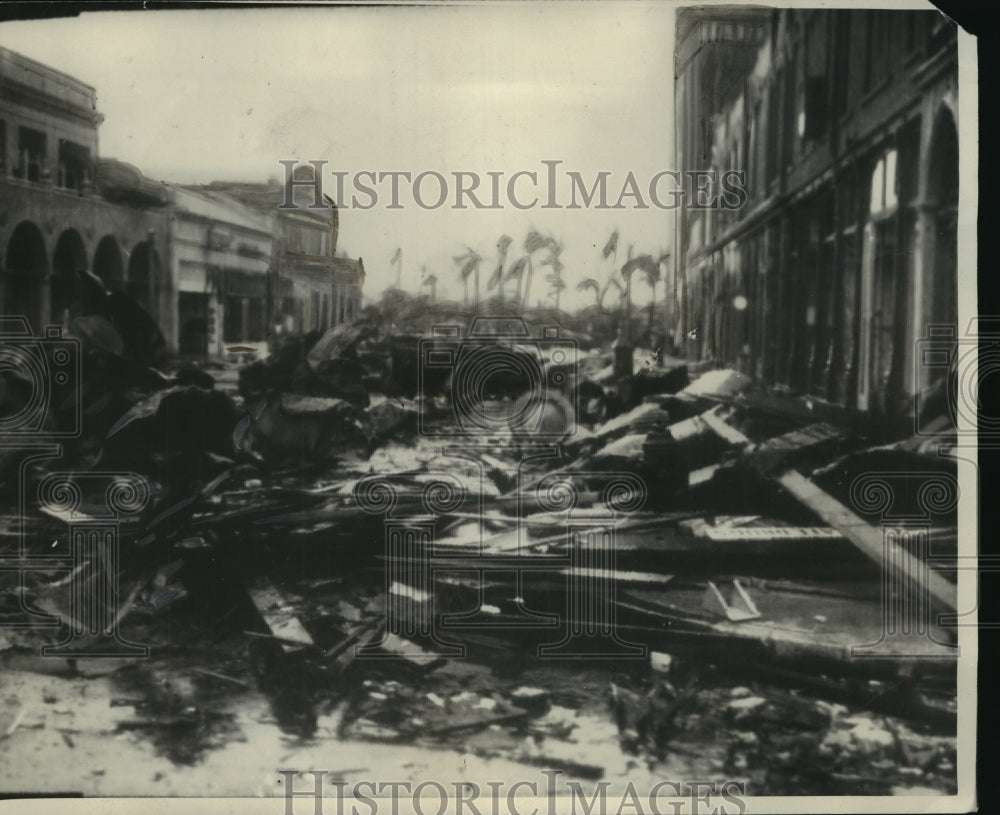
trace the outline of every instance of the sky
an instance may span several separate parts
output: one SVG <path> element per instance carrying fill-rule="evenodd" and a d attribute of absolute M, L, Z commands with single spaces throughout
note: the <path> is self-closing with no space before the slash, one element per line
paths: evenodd
<path fill-rule="evenodd" d="M 516 259 L 530 230 L 553 236 L 563 244 L 564 309 L 592 303 L 594 295 L 575 291 L 586 277 L 605 282 L 615 267 L 600 252 L 614 230 L 620 231 L 618 266 L 632 245 L 636 254 L 659 255 L 672 249 L 672 213 L 654 205 L 647 189 L 658 172 L 674 170 L 672 140 L 673 23 L 676 5 L 662 2 L 597 2 L 482 3 L 475 5 L 287 8 L 89 12 L 74 18 L 0 22 L 0 44 L 93 85 L 102 115 L 99 155 L 133 163 L 151 178 L 180 183 L 206 183 L 215 179 L 260 182 L 285 174 L 280 160 L 324 161 L 323 192 L 341 201 L 339 250 L 365 259 L 367 298 L 375 298 L 397 278 L 390 258 L 402 249 L 402 288 L 418 291 L 424 272 L 436 274 L 438 298 L 463 299 L 463 287 L 454 258 L 471 247 L 482 255 L 482 287 L 497 264 L 496 242 L 504 233 L 514 239 L 507 258 Z M 565 172 L 576 172 L 588 188 L 606 171 L 609 206 L 616 204 L 631 172 L 641 195 L 621 198 L 621 208 L 569 208 L 571 183 Z M 456 208 L 456 172 L 474 173 L 481 182 L 476 194 L 484 205 L 491 204 L 491 173 L 502 173 L 498 209 Z M 359 172 L 410 172 L 411 183 L 400 177 L 399 209 L 392 209 L 390 178 L 372 184 L 379 199 L 367 210 L 372 196 L 352 192 Z M 448 186 L 445 204 L 434 208 L 440 188 L 435 176 L 425 176 L 419 190 L 425 209 L 412 198 L 412 180 L 422 173 L 439 173 Z M 537 190 L 526 175 L 515 183 L 514 200 L 526 205 L 538 194 L 539 204 L 519 211 L 507 196 L 507 183 L 517 171 L 537 172 Z M 546 209 L 545 161 L 557 162 L 557 207 Z M 545 297 L 547 287 L 537 266 L 531 301 Z M 648 300 L 648 286 L 635 284 L 635 304 Z M 338 196 L 335 172 L 344 173 L 345 197 Z M 658 187 L 660 201 L 668 200 L 669 178 Z"/>

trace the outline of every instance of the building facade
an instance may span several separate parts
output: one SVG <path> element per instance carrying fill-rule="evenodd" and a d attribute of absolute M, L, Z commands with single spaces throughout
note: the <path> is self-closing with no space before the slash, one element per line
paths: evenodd
<path fill-rule="evenodd" d="M 169 351 L 184 356 L 221 358 L 249 347 L 266 356 L 268 338 L 277 333 L 321 330 L 358 316 L 365 274 L 362 261 L 336 257 L 338 218 L 336 207 L 281 209 L 285 191 L 280 184 L 213 184 L 198 188 L 153 182 L 132 165 L 98 156 L 98 128 L 104 118 L 97 111 L 95 89 L 65 74 L 0 47 L 0 314 L 27 318 L 35 335 L 51 324 L 67 325 L 78 271 L 94 272 L 109 289 L 119 289 L 133 296 L 160 326 Z"/>
<path fill-rule="evenodd" d="M 942 371 L 922 368 L 914 354 L 929 325 L 953 325 L 957 321 L 958 85 L 956 32 L 944 17 L 933 11 L 780 9 L 767 11 L 752 63 L 738 61 L 738 81 L 717 97 L 677 92 L 678 128 L 702 127 L 709 168 L 720 174 L 730 169 L 745 173 L 746 205 L 695 210 L 687 198 L 678 220 L 678 327 L 698 337 L 689 347 L 692 356 L 740 368 L 764 380 L 864 410 L 897 414 Z M 719 23 L 709 11 L 694 11 L 700 30 Z M 678 160 L 691 159 L 690 148 L 679 138 Z"/>
<path fill-rule="evenodd" d="M 49 325 L 64 323 L 73 295 L 73 278 L 80 269 L 98 274 L 108 288 L 128 290 L 156 319 L 162 319 L 163 255 L 167 241 L 166 191 L 126 165 L 98 159 L 98 127 L 101 122 L 94 89 L 69 76 L 0 47 L 0 313 L 25 317 L 36 335 Z"/>
<path fill-rule="evenodd" d="M 268 317 L 270 330 L 277 334 L 320 331 L 355 318 L 359 315 L 365 275 L 363 260 L 336 256 L 339 231 L 339 212 L 333 203 L 322 209 L 309 206 L 315 203 L 312 190 L 295 184 L 285 188 L 277 180 L 265 184 L 215 182 L 197 189 L 226 197 L 269 219 L 272 236 L 268 283 Z M 289 200 L 296 206 L 283 206 Z M 301 167 L 307 174 L 312 168 Z"/>
<path fill-rule="evenodd" d="M 164 331 L 180 355 L 221 357 L 227 354 L 227 347 L 251 347 L 266 353 L 268 285 L 272 238 L 272 223 L 268 217 L 248 209 L 235 200 L 217 193 L 192 191 L 178 187 L 170 187 L 170 227 L 171 265 L 168 273 L 176 302 Z"/>

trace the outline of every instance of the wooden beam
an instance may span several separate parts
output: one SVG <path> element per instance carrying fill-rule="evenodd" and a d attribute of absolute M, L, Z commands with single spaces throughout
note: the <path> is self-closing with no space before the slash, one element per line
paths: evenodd
<path fill-rule="evenodd" d="M 914 580 L 917 585 L 940 603 L 953 611 L 957 611 L 957 588 L 933 570 L 927 570 L 925 578 L 921 576 L 925 573 L 924 565 L 915 557 L 894 543 L 884 541 L 882 531 L 872 526 L 802 475 L 792 469 L 778 477 L 778 481 L 791 495 L 839 532 L 864 554 L 884 568 L 888 567 L 902 573 L 906 577 Z"/>
<path fill-rule="evenodd" d="M 266 578 L 260 578 L 246 588 L 251 600 L 272 635 L 280 644 L 284 652 L 288 654 L 310 647 L 315 647 L 314 641 L 296 616 L 293 602 L 281 592 Z"/>
<path fill-rule="evenodd" d="M 743 446 L 752 444 L 752 441 L 737 429 L 729 425 L 718 413 L 720 406 L 701 414 L 700 419 L 714 432 L 723 439 L 731 444 Z"/>

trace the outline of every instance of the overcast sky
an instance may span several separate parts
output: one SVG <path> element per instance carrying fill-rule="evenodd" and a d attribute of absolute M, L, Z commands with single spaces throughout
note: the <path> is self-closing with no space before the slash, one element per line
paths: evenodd
<path fill-rule="evenodd" d="M 648 182 L 657 172 L 674 169 L 672 145 L 673 4 L 660 2 L 534 2 L 467 6 L 112 12 L 94 12 L 63 20 L 19 21 L 0 24 L 0 44 L 65 72 L 96 88 L 101 113 L 100 154 L 133 163 L 151 178 L 198 184 L 217 179 L 260 181 L 283 174 L 282 159 L 328 160 L 323 191 L 337 198 L 333 170 L 347 172 L 348 194 L 353 175 L 363 170 L 442 173 L 450 185 L 447 205 L 427 212 L 415 205 L 403 180 L 399 210 L 389 209 L 389 180 L 377 185 L 379 200 L 374 209 L 342 209 L 339 248 L 366 261 L 366 296 L 374 297 L 394 280 L 389 258 L 402 247 L 404 288 L 417 289 L 423 265 L 438 275 L 438 295 L 462 299 L 462 285 L 452 258 L 470 244 L 483 255 L 483 284 L 495 262 L 497 240 L 504 232 L 513 238 L 512 259 L 530 228 L 553 234 L 564 243 L 565 307 L 590 301 L 574 289 L 586 276 L 606 280 L 611 266 L 600 253 L 612 230 L 620 229 L 619 265 L 632 243 L 637 254 L 670 250 L 671 216 L 648 201 Z M 581 209 L 515 209 L 506 198 L 506 180 L 519 169 L 545 174 L 544 160 L 560 160 L 560 200 L 569 203 L 567 170 L 577 171 L 590 186 L 599 171 L 608 171 L 608 203 L 615 203 L 630 171 L 651 208 L 638 210 L 632 196 L 621 210 Z M 479 192 L 484 204 L 490 197 L 488 172 L 502 172 L 501 209 L 453 211 L 455 171 L 477 172 L 484 180 Z M 437 198 L 438 185 L 431 177 L 422 188 L 425 204 Z M 531 183 L 523 177 L 516 191 L 522 203 L 532 200 Z M 544 296 L 546 285 L 538 274 L 531 300 Z M 636 303 L 646 298 L 636 285 Z"/>

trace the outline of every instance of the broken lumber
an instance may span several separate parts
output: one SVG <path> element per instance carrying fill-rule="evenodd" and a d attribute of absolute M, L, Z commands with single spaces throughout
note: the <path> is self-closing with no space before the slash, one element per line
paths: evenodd
<path fill-rule="evenodd" d="M 794 497 L 840 533 L 865 555 L 883 567 L 892 569 L 911 579 L 941 604 L 953 611 L 957 610 L 956 587 L 935 572 L 924 569 L 917 559 L 896 544 L 884 540 L 882 532 L 869 524 L 797 471 L 789 470 L 777 478 L 778 482 Z"/>
<path fill-rule="evenodd" d="M 766 475 L 790 468 L 793 461 L 799 461 L 804 455 L 814 456 L 842 441 L 847 435 L 842 429 L 826 423 L 816 423 L 769 439 L 746 454 L 743 461 L 758 472 Z"/>
<path fill-rule="evenodd" d="M 701 414 L 700 418 L 708 427 L 711 430 L 723 439 L 731 444 L 745 446 L 753 443 L 752 441 L 737 429 L 732 427 L 718 413 L 720 406 Z"/>
<path fill-rule="evenodd" d="M 702 608 L 734 622 L 746 620 L 758 619 L 762 616 L 752 599 L 738 580 L 733 579 L 730 597 L 728 600 L 712 581 L 708 581 L 706 592 L 703 599 Z"/>
<path fill-rule="evenodd" d="M 279 643 L 286 654 L 294 653 L 308 647 L 315 647 L 315 642 L 298 619 L 290 602 L 268 579 L 262 577 L 249 586 L 247 590 L 251 600 L 272 635 Z"/>

